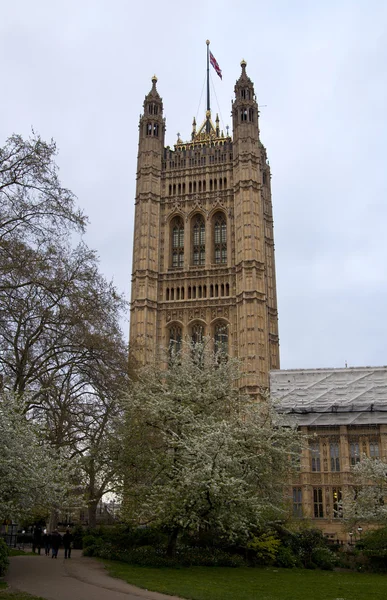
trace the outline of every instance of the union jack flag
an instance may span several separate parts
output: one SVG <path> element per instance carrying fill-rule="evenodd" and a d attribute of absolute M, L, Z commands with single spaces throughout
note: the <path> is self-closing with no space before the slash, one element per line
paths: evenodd
<path fill-rule="evenodd" d="M 222 72 L 214 56 L 210 50 L 210 60 L 211 64 L 214 68 L 219 77 L 222 79 Z"/>

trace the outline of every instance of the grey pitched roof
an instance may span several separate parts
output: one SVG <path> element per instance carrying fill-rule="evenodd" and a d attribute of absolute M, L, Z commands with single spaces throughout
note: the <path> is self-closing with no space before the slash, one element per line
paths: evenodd
<path fill-rule="evenodd" d="M 349 425 L 368 425 L 387 424 L 387 367 L 360 367 L 337 369 L 278 370 L 270 372 L 270 388 L 272 397 L 278 400 L 280 412 L 293 413 L 300 425 L 316 426 Z"/>

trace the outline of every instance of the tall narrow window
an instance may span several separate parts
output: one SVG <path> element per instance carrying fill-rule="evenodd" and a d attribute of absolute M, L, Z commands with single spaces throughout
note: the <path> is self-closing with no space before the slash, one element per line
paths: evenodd
<path fill-rule="evenodd" d="M 330 455 L 331 471 L 334 472 L 339 472 L 340 470 L 340 461 L 339 442 L 330 442 Z"/>
<path fill-rule="evenodd" d="M 310 444 L 311 462 L 311 470 L 314 472 L 320 472 L 321 470 L 320 448 L 320 445 L 318 441 L 317 442 L 313 442 Z"/>
<path fill-rule="evenodd" d="M 177 268 L 182 268 L 184 264 L 184 224 L 182 218 L 178 217 L 175 217 L 172 222 L 172 267 Z"/>
<path fill-rule="evenodd" d="M 341 489 L 337 488 L 333 488 L 332 491 L 332 496 L 333 514 L 333 518 L 341 518 L 343 517 L 342 506 L 341 507 L 342 494 Z"/>
<path fill-rule="evenodd" d="M 302 511 L 302 488 L 300 487 L 294 487 L 293 490 L 293 516 L 297 518 L 301 518 L 303 516 Z"/>
<path fill-rule="evenodd" d="M 227 225 L 225 215 L 222 213 L 216 213 L 214 220 L 214 256 L 216 264 L 227 264 Z"/>
<path fill-rule="evenodd" d="M 197 215 L 194 220 L 193 233 L 193 265 L 205 265 L 205 224 L 204 219 L 201 215 Z"/>
<path fill-rule="evenodd" d="M 194 324 L 191 331 L 191 336 L 192 344 L 194 345 L 202 342 L 204 335 L 204 329 L 203 325 L 199 324 Z"/>
<path fill-rule="evenodd" d="M 350 444 L 350 464 L 353 466 L 359 462 L 360 462 L 360 457 L 359 442 L 357 441 L 352 441 Z"/>
<path fill-rule="evenodd" d="M 314 513 L 314 517 L 317 518 L 323 518 L 324 516 L 323 503 L 323 495 L 322 488 L 313 488 L 313 493 Z"/>
<path fill-rule="evenodd" d="M 226 324 L 222 323 L 218 323 L 215 327 L 214 335 L 215 347 L 215 352 L 225 355 L 228 355 L 228 329 Z"/>
<path fill-rule="evenodd" d="M 379 458 L 379 444 L 377 440 L 370 440 L 369 445 L 369 452 L 370 458 L 377 459 L 375 458 Z"/>
<path fill-rule="evenodd" d="M 171 357 L 181 351 L 182 345 L 182 329 L 178 326 L 174 326 L 169 329 L 169 349 Z"/>

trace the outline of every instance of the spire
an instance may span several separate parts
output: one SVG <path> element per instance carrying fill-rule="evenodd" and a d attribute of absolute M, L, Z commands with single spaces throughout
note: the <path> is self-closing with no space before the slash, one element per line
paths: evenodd
<path fill-rule="evenodd" d="M 157 80 L 156 74 L 152 78 L 152 87 L 150 91 L 146 96 L 144 102 L 144 109 L 143 114 L 140 118 L 140 126 L 142 134 L 145 138 L 159 138 L 159 140 L 164 139 L 165 125 L 165 121 L 163 118 L 163 105 L 162 100 L 156 88 Z"/>
<path fill-rule="evenodd" d="M 192 132 L 191 139 L 193 140 L 195 138 L 196 134 L 196 119 L 194 116 L 192 126 Z"/>
<path fill-rule="evenodd" d="M 238 80 L 236 82 L 235 89 L 234 87 L 236 96 L 238 96 L 238 92 L 237 91 L 242 88 L 249 89 L 254 93 L 254 88 L 253 83 L 246 73 L 246 69 L 247 63 L 243 58 L 240 64 L 241 64 L 242 71 L 240 76 Z"/>
<path fill-rule="evenodd" d="M 145 96 L 144 108 L 147 103 L 154 101 L 158 102 L 157 103 L 162 105 L 162 100 L 159 94 L 156 86 L 158 79 L 155 74 L 154 76 L 153 74 L 152 81 L 152 87 L 150 91 L 146 97 Z"/>
<path fill-rule="evenodd" d="M 248 131 L 252 132 L 256 132 L 259 138 L 259 129 L 255 130 L 258 124 L 258 105 L 255 98 L 254 85 L 252 81 L 248 76 L 246 72 L 247 62 L 243 59 L 240 64 L 242 70 L 239 78 L 236 82 L 234 90 L 235 92 L 235 99 L 232 104 L 233 125 L 234 139 L 238 127 L 239 135 L 243 134 L 240 126 L 244 129 L 244 135 L 246 135 Z"/>

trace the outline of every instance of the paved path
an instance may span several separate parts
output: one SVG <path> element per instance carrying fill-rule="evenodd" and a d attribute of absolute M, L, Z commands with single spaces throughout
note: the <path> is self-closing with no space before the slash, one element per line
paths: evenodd
<path fill-rule="evenodd" d="M 58 559 L 53 559 L 44 555 L 36 556 L 19 556 L 10 558 L 10 568 L 5 580 L 12 588 L 51 600 L 180 600 L 176 597 L 162 594 L 141 589 L 128 584 L 121 580 L 110 577 L 100 562 L 93 559 L 81 556 L 81 551 L 73 550 L 71 560 L 63 560 L 63 549 L 60 549 Z"/>

